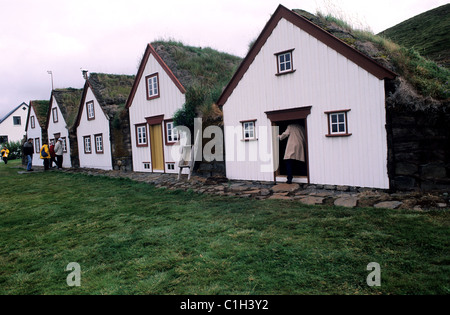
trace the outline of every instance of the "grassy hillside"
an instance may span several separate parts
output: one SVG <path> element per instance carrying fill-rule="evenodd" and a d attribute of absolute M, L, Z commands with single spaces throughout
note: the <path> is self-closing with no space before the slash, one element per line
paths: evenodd
<path fill-rule="evenodd" d="M 450 43 L 450 4 L 447 4 L 413 17 L 378 34 L 386 37 L 399 44 L 408 48 L 413 48 L 422 55 L 427 57 L 448 68 L 450 67 L 450 51 L 449 47 Z"/>

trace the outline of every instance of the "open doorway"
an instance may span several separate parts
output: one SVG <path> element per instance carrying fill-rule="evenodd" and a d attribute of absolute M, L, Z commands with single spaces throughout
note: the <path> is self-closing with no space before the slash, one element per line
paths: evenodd
<path fill-rule="evenodd" d="M 307 145 L 306 142 L 304 146 L 305 154 L 305 162 L 295 160 L 294 159 L 292 163 L 293 179 L 292 181 L 298 183 L 308 183 L 308 176 L 307 159 L 308 155 L 306 149 L 307 151 Z M 284 161 L 284 156 L 287 144 L 287 139 L 283 140 L 279 141 L 279 148 L 278 152 L 274 152 L 274 154 L 278 154 L 279 167 L 275 172 L 275 178 L 277 182 L 287 182 L 287 175 L 286 164 Z M 279 127 L 278 135 L 281 135 L 287 128 L 288 124 L 299 124 L 306 129 L 306 119 L 297 119 L 293 120 L 289 120 L 274 122 L 275 125 Z M 305 136 L 306 139 L 306 133 Z"/>

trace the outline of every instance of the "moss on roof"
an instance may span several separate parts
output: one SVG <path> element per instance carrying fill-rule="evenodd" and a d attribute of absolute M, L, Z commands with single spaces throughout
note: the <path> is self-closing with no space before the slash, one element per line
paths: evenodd
<path fill-rule="evenodd" d="M 62 89 L 53 89 L 53 95 L 55 98 L 61 111 L 68 128 L 72 128 L 75 122 L 78 112 L 78 110 L 81 99 L 83 89 L 67 88 Z"/>
<path fill-rule="evenodd" d="M 111 119 L 116 113 L 124 108 L 135 79 L 135 75 L 123 75 L 99 73 L 90 73 L 88 81 L 91 86 L 95 96 L 100 105 L 107 114 Z"/>
<path fill-rule="evenodd" d="M 31 101 L 30 102 L 30 106 L 33 107 L 38 121 L 41 128 L 45 128 L 47 121 L 47 116 L 48 110 L 50 103 L 50 101 L 46 100 L 33 100 Z"/>
<path fill-rule="evenodd" d="M 347 23 L 330 15 L 326 16 L 320 13 L 314 15 L 302 10 L 294 9 L 293 12 L 297 13 L 357 50 L 373 59 L 385 67 L 399 74 L 417 93 L 423 97 L 430 97 L 439 101 L 448 100 L 450 96 L 450 91 L 448 88 L 448 82 L 450 78 L 450 70 L 440 66 L 434 62 L 422 56 L 412 48 L 406 48 L 382 36 L 376 35 L 369 31 L 354 29 Z"/>
<path fill-rule="evenodd" d="M 196 87 L 200 86 L 204 87 L 213 93 L 217 90 L 219 95 L 222 89 L 229 81 L 242 60 L 241 58 L 230 54 L 218 51 L 208 47 L 204 48 L 200 47 L 192 47 L 176 41 L 156 41 L 151 43 L 155 50 L 185 88 Z"/>
<path fill-rule="evenodd" d="M 219 97 L 223 89 L 230 80 L 241 62 L 242 58 L 207 47 L 205 48 L 188 46 L 176 41 L 156 41 L 151 43 L 152 46 L 164 62 L 180 82 L 186 89 L 186 102 L 183 107 L 175 113 L 174 118 L 175 125 L 184 125 L 189 127 L 193 127 L 193 117 L 200 116 L 206 119 L 217 119 L 217 112 L 213 105 Z"/>

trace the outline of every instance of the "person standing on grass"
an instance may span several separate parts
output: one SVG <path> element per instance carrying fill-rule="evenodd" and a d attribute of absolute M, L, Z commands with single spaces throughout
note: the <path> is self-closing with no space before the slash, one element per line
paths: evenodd
<path fill-rule="evenodd" d="M 50 154 L 48 144 L 43 144 L 43 145 L 40 150 L 40 158 L 43 159 L 44 169 L 44 170 L 48 170 L 49 168 Z"/>
<path fill-rule="evenodd" d="M 50 157 L 50 168 L 53 168 L 53 163 L 57 164 L 56 163 L 56 156 L 54 148 L 55 147 L 53 141 L 52 141 L 49 147 Z"/>
<path fill-rule="evenodd" d="M 7 163 L 9 152 L 8 148 L 5 145 L 1 151 L 0 150 L 2 158 L 5 164 L 7 164 Z"/>
<path fill-rule="evenodd" d="M 56 157 L 56 164 L 58 169 L 60 169 L 62 168 L 63 160 L 63 147 L 62 138 L 59 138 L 54 148 L 55 153 Z"/>
<path fill-rule="evenodd" d="M 27 171 L 33 171 L 32 166 L 32 157 L 34 152 L 33 143 L 33 139 L 31 138 L 29 138 L 27 142 L 23 145 L 23 155 L 26 157 L 27 161 Z"/>

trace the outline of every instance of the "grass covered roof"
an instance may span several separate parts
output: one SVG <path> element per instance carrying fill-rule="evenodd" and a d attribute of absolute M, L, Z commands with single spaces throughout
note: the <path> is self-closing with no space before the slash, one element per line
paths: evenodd
<path fill-rule="evenodd" d="M 111 118 L 118 112 L 124 109 L 127 99 L 129 95 L 135 79 L 135 75 L 123 75 L 99 73 L 90 73 L 89 76 L 88 81 L 97 100 L 106 114 Z"/>

